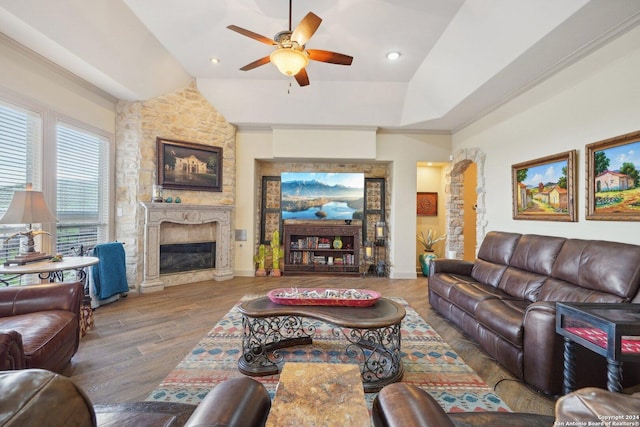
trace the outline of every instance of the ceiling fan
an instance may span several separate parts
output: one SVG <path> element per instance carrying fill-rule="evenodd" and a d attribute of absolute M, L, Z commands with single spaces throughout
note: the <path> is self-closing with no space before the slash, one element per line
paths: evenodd
<path fill-rule="evenodd" d="M 292 0 L 289 0 L 289 30 L 277 33 L 273 40 L 256 33 L 234 25 L 230 25 L 226 28 L 265 44 L 278 47 L 270 55 L 259 59 L 244 66 L 240 70 L 247 71 L 271 62 L 285 75 L 294 76 L 300 86 L 309 86 L 309 79 L 305 68 L 310 60 L 341 65 L 351 65 L 353 58 L 350 56 L 330 51 L 314 49 L 305 49 L 305 45 L 319 27 L 322 19 L 310 11 L 292 32 L 291 18 Z"/>

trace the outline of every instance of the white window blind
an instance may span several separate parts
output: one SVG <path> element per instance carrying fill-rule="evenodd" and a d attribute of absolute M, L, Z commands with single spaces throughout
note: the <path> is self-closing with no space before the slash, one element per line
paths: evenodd
<path fill-rule="evenodd" d="M 73 126 L 63 122 L 58 122 L 56 131 L 57 141 L 56 206 L 58 222 L 56 252 L 64 254 L 76 253 L 82 248 L 92 247 L 99 242 L 108 240 L 107 232 L 108 220 L 108 200 L 109 188 L 108 184 L 109 168 L 109 140 L 105 137 Z"/>
<path fill-rule="evenodd" d="M 32 183 L 37 190 L 40 182 L 40 165 L 42 145 L 42 118 L 40 114 L 11 104 L 0 102 L 0 218 L 5 213 L 11 202 L 15 190 L 24 190 L 27 183 Z M 20 246 L 20 238 L 14 238 L 5 243 L 3 239 L 24 228 L 24 224 L 0 224 L 0 259 L 11 259 L 18 254 Z"/>
<path fill-rule="evenodd" d="M 11 201 L 14 191 L 26 189 L 26 183 L 32 183 L 35 189 L 39 189 L 40 177 L 40 153 L 42 145 L 42 118 L 39 114 L 14 106 L 0 102 L 0 171 L 0 216 L 4 214 Z"/>

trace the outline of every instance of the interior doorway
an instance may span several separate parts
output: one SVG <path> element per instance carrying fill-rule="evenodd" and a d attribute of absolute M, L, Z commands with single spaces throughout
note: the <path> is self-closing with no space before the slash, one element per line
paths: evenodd
<path fill-rule="evenodd" d="M 476 191 L 477 185 L 477 166 L 475 162 L 470 162 L 462 174 L 463 178 L 463 198 L 464 202 L 463 213 L 463 244 L 464 250 L 462 258 L 469 261 L 475 261 L 477 242 L 476 238 L 477 208 L 477 195 Z"/>

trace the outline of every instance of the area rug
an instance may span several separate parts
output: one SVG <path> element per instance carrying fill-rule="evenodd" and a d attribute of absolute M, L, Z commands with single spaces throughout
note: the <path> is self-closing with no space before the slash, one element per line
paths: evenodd
<path fill-rule="evenodd" d="M 430 393 L 447 412 L 499 411 L 510 412 L 511 410 L 491 389 L 427 323 L 402 298 L 391 298 L 405 307 L 406 315 L 402 322 L 401 339 L 402 358 L 405 372 L 402 381 L 419 387 Z M 237 310 L 242 301 L 258 297 L 254 295 L 245 297 L 227 313 L 145 400 L 150 401 L 165 401 L 198 404 L 213 387 L 227 379 L 242 376 L 237 367 L 242 345 L 242 314 Z M 280 350 L 284 357 L 283 363 L 292 362 L 355 363 L 345 354 L 346 339 L 333 336 L 331 325 L 311 319 L 307 321 L 316 327 L 313 344 Z M 278 381 L 278 374 L 254 378 L 263 383 L 273 398 Z M 376 393 L 367 393 L 366 397 L 370 408 Z"/>

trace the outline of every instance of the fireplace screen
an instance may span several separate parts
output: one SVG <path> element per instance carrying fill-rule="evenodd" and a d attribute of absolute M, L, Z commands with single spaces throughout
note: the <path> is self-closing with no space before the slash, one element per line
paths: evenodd
<path fill-rule="evenodd" d="M 215 268 L 215 256 L 216 242 L 205 242 L 201 243 L 164 244 L 160 246 L 160 274 L 167 274 Z"/>

